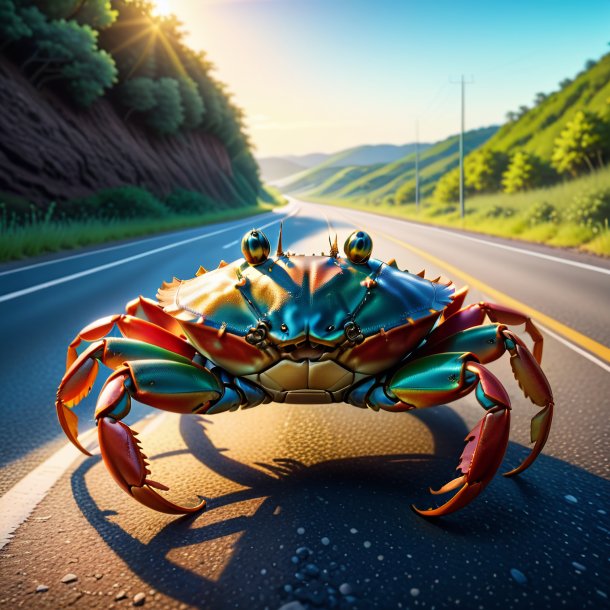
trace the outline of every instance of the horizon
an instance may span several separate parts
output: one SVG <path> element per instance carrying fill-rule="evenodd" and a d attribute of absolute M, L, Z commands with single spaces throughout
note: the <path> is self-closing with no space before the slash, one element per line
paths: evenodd
<path fill-rule="evenodd" d="M 290 153 L 270 155 L 254 155 L 257 160 L 276 158 L 303 157 L 320 154 L 324 155 L 331 156 L 352 150 L 364 147 L 394 146 L 399 148 L 416 144 L 416 140 L 409 141 L 395 143 L 391 142 L 367 142 L 358 144 L 337 150 L 325 152 L 321 150 L 315 150 L 298 154 Z M 421 146 L 433 146 L 445 140 L 459 136 L 459 131 L 449 134 L 438 140 L 430 140 L 424 141 L 420 139 L 417 143 Z M 495 127 L 500 128 L 503 124 L 497 123 L 498 124 L 484 125 L 465 130 L 465 134 L 469 132 Z"/>
<path fill-rule="evenodd" d="M 162 14 L 174 13 L 185 25 L 187 44 L 204 52 L 215 67 L 215 76 L 226 85 L 245 115 L 245 124 L 258 158 L 335 152 L 375 142 L 396 145 L 415 142 L 415 124 L 418 120 L 421 142 L 436 142 L 460 132 L 460 87 L 449 80 L 474 76 L 474 84 L 466 86 L 466 130 L 504 123 L 506 113 L 531 104 L 536 93 L 556 91 L 561 80 L 574 77 L 590 59 L 597 60 L 608 52 L 610 3 L 595 0 L 584 10 L 567 1 L 530 3 L 519 0 L 508 8 L 476 0 L 457 7 L 448 0 L 424 7 L 410 1 L 324 0 L 156 0 L 157 10 Z"/>

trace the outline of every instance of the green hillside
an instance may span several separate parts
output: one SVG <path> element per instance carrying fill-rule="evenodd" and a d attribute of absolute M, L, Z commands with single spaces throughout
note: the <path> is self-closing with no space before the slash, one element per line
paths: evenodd
<path fill-rule="evenodd" d="M 550 160 L 554 146 L 555 139 L 559 136 L 567 121 L 573 118 L 577 111 L 587 111 L 599 114 L 606 112 L 610 101 L 610 54 L 607 54 L 578 75 L 574 80 L 566 79 L 561 89 L 547 96 L 538 94 L 539 103 L 517 119 L 506 123 L 487 144 L 486 148 L 508 153 L 520 149 L 546 160 Z"/>
<path fill-rule="evenodd" d="M 388 144 L 372 145 L 363 145 L 343 150 L 327 156 L 323 161 L 298 174 L 289 177 L 280 185 L 283 190 L 290 191 L 301 191 L 316 187 L 333 177 L 335 173 L 343 173 L 342 170 L 346 168 L 354 169 L 357 176 L 387 163 L 393 162 L 415 151 L 415 143 L 411 143 L 403 145 L 392 145 Z M 420 143 L 420 150 L 424 150 L 432 145 L 426 143 Z"/>
<path fill-rule="evenodd" d="M 411 182 L 414 189 L 415 163 L 415 152 L 411 152 L 399 159 L 387 164 L 379 164 L 363 166 L 333 167 L 332 163 L 338 156 L 333 157 L 322 164 L 292 178 L 291 182 L 282 186 L 283 191 L 306 193 L 314 197 L 357 198 L 370 202 L 376 202 L 394 194 L 401 188 L 408 189 Z M 424 195 L 432 190 L 437 179 L 458 164 L 458 136 L 453 136 L 438 143 L 426 146 L 420 152 L 420 185 Z M 487 141 L 496 132 L 497 127 L 493 126 L 466 132 L 464 142 L 466 152 L 474 150 Z"/>

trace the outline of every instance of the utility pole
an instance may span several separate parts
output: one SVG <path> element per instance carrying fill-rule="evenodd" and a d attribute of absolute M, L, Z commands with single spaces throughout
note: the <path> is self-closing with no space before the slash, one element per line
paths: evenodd
<path fill-rule="evenodd" d="M 461 85 L 461 126 L 459 144 L 459 162 L 460 184 L 459 188 L 460 210 L 461 218 L 463 219 L 465 215 L 464 168 L 464 138 L 465 116 L 465 84 L 472 84 L 474 81 L 471 76 L 471 81 L 465 81 L 463 73 L 459 82 Z M 457 81 L 449 81 L 455 84 Z"/>
<path fill-rule="evenodd" d="M 418 213 L 420 209 L 419 192 L 419 123 L 420 122 L 416 121 L 416 138 L 415 161 L 415 196 L 416 210 Z"/>

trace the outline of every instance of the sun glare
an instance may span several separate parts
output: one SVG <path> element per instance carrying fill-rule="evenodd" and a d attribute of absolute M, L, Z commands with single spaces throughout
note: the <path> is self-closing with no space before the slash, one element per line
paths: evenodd
<path fill-rule="evenodd" d="M 168 16 L 171 12 L 171 0 L 155 0 L 155 5 L 154 14 L 161 16 Z"/>

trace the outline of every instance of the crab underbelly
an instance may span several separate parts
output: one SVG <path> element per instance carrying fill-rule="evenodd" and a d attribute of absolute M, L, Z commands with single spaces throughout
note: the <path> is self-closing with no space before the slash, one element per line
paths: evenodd
<path fill-rule="evenodd" d="M 244 376 L 262 386 L 270 395 L 274 401 L 279 402 L 303 404 L 313 404 L 341 402 L 347 389 L 357 381 L 366 376 L 350 371 L 332 360 L 320 361 L 305 360 L 298 362 L 283 360 L 261 373 Z"/>

